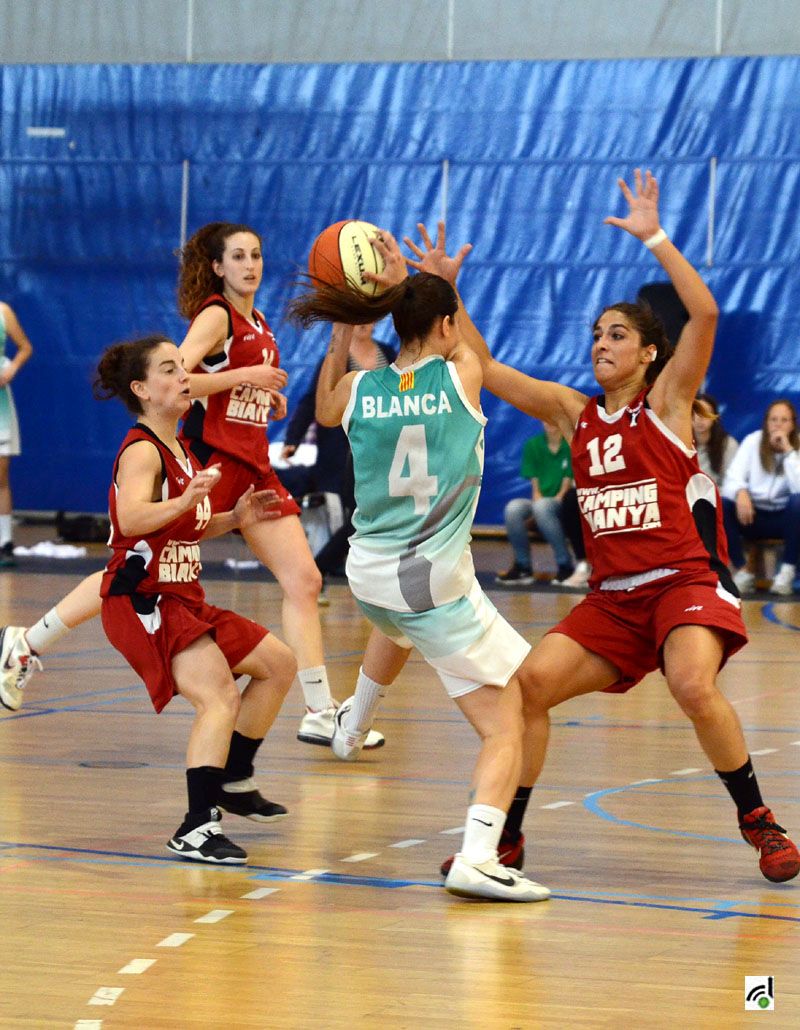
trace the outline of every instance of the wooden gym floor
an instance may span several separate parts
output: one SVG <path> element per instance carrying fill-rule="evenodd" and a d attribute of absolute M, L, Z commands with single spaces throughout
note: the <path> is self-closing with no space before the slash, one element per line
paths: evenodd
<path fill-rule="evenodd" d="M 441 890 L 438 864 L 458 843 L 476 744 L 471 731 L 423 662 L 413 659 L 380 711 L 386 746 L 353 764 L 338 763 L 327 750 L 295 741 L 302 700 L 295 687 L 259 757 L 258 780 L 265 794 L 288 805 L 290 818 L 265 827 L 226 815 L 225 830 L 251 854 L 247 868 L 211 868 L 173 860 L 163 846 L 184 814 L 184 751 L 192 710 L 178 698 L 157 718 L 132 672 L 106 643 L 98 620 L 61 641 L 30 685 L 25 707 L 17 714 L 0 709 L 0 1027 L 116 1028 L 498 1028 L 738 1028 L 760 1019 L 774 1027 L 800 1027 L 800 880 L 776 886 L 760 877 L 755 853 L 739 838 L 732 806 L 657 674 L 626 696 L 591 695 L 556 710 L 549 758 L 528 810 L 526 870 L 554 891 L 547 904 L 508 905 L 460 901 Z M 764 794 L 783 824 L 800 837 L 800 687 L 798 683 L 800 604 L 765 598 L 744 604 L 752 642 L 724 671 L 721 682 L 743 721 Z M 335 584 L 322 616 L 334 692 L 341 700 L 351 692 L 367 630 L 345 585 Z M 35 574 L 28 568 L 0 572 L 0 622 L 28 624 L 78 581 L 67 561 Z M 534 642 L 580 597 L 546 591 L 491 591 L 495 603 Z M 207 581 L 208 597 L 280 630 L 277 586 L 241 576 Z M 762 1017 L 744 1011 L 745 977 L 774 977 L 775 1010 Z M 509 554 L 504 544 L 477 543 L 476 564 L 483 573 L 505 567 Z M 204 556 L 221 560 L 226 546 L 243 560 L 242 544 L 213 541 Z"/>

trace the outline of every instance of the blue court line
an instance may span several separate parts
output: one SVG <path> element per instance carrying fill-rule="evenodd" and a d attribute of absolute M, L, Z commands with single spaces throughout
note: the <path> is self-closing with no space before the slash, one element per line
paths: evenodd
<path fill-rule="evenodd" d="M 583 805 L 593 814 L 613 824 L 674 836 L 709 841 L 739 844 L 741 838 L 729 838 L 649 825 L 615 816 L 601 807 L 600 800 L 605 797 L 634 790 L 640 786 L 651 789 L 658 784 L 681 782 L 700 782 L 704 780 L 715 782 L 716 777 L 709 775 L 702 776 L 662 778 L 653 783 L 639 785 L 629 784 L 621 787 L 607 788 L 592 793 L 583 798 Z M 799 776 L 800 772 L 782 770 L 771 775 L 780 775 Z"/>
<path fill-rule="evenodd" d="M 800 626 L 788 622 L 780 618 L 776 613 L 774 607 L 774 602 L 766 603 L 762 608 L 762 616 L 768 621 L 774 624 L 791 631 L 800 632 Z"/>
<path fill-rule="evenodd" d="M 606 896 L 553 892 L 553 900 L 570 901 L 589 904 L 695 913 L 706 919 L 715 920 L 739 917 L 800 924 L 800 916 L 794 916 L 747 911 L 733 906 L 749 904 L 746 900 L 711 901 L 709 908 L 698 904 L 672 903 L 659 898 L 631 900 Z M 226 874 L 245 873 L 248 879 L 263 882 L 320 883 L 349 887 L 360 886 L 381 889 L 392 889 L 408 887 L 422 887 L 442 890 L 442 880 L 398 879 L 327 872 L 306 880 L 300 879 L 304 871 L 275 867 L 251 865 L 245 867 L 227 866 L 215 867 Z M 153 863 L 176 862 L 173 856 L 151 856 L 127 852 L 118 852 L 49 845 L 38 845 L 8 842 L 0 842 L 0 852 L 15 849 L 63 853 L 76 856 L 74 860 L 94 864 L 149 866 Z M 42 857 L 37 860 L 60 860 Z M 30 856 L 20 856 L 24 859 L 30 860 Z"/>

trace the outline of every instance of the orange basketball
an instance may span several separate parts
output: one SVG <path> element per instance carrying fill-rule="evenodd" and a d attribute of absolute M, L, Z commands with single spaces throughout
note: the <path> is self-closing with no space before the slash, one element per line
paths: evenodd
<path fill-rule="evenodd" d="M 372 245 L 370 241 L 380 234 L 378 228 L 371 223 L 358 220 L 344 220 L 329 226 L 315 240 L 309 256 L 309 273 L 315 283 L 333 286 L 344 286 L 347 281 L 368 296 L 374 296 L 381 292 L 382 287 L 364 277 L 365 272 L 380 274 L 385 266 L 383 258 Z"/>

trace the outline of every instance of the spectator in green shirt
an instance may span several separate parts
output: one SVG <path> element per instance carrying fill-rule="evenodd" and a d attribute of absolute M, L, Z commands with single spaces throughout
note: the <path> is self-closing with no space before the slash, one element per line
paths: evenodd
<path fill-rule="evenodd" d="M 547 423 L 543 423 L 545 431 L 526 440 L 523 448 L 520 471 L 521 478 L 531 481 L 531 496 L 515 498 L 508 502 L 504 510 L 504 518 L 507 535 L 513 550 L 513 565 L 495 578 L 497 583 L 525 585 L 534 582 L 528 531 L 530 522 L 533 518 L 540 533 L 553 549 L 557 570 L 554 582 L 560 583 L 572 576 L 574 568 L 563 524 L 562 501 L 573 486 L 570 447 L 557 428 Z M 579 559 L 585 558 L 581 540 Z M 580 542 L 580 527 L 577 526 L 577 537 Z"/>

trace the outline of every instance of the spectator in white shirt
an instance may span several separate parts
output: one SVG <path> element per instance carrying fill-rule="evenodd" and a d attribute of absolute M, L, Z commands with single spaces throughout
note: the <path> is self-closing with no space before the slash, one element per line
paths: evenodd
<path fill-rule="evenodd" d="M 772 592 L 784 595 L 793 594 L 800 546 L 800 438 L 795 407 L 788 399 L 779 399 L 769 405 L 761 429 L 746 436 L 733 459 L 724 480 L 722 490 L 724 518 L 731 563 L 735 572 L 734 581 L 742 594 L 753 591 L 756 579 L 745 567 L 742 538 L 750 540 L 775 538 L 784 540 L 782 562 L 770 586 Z"/>

